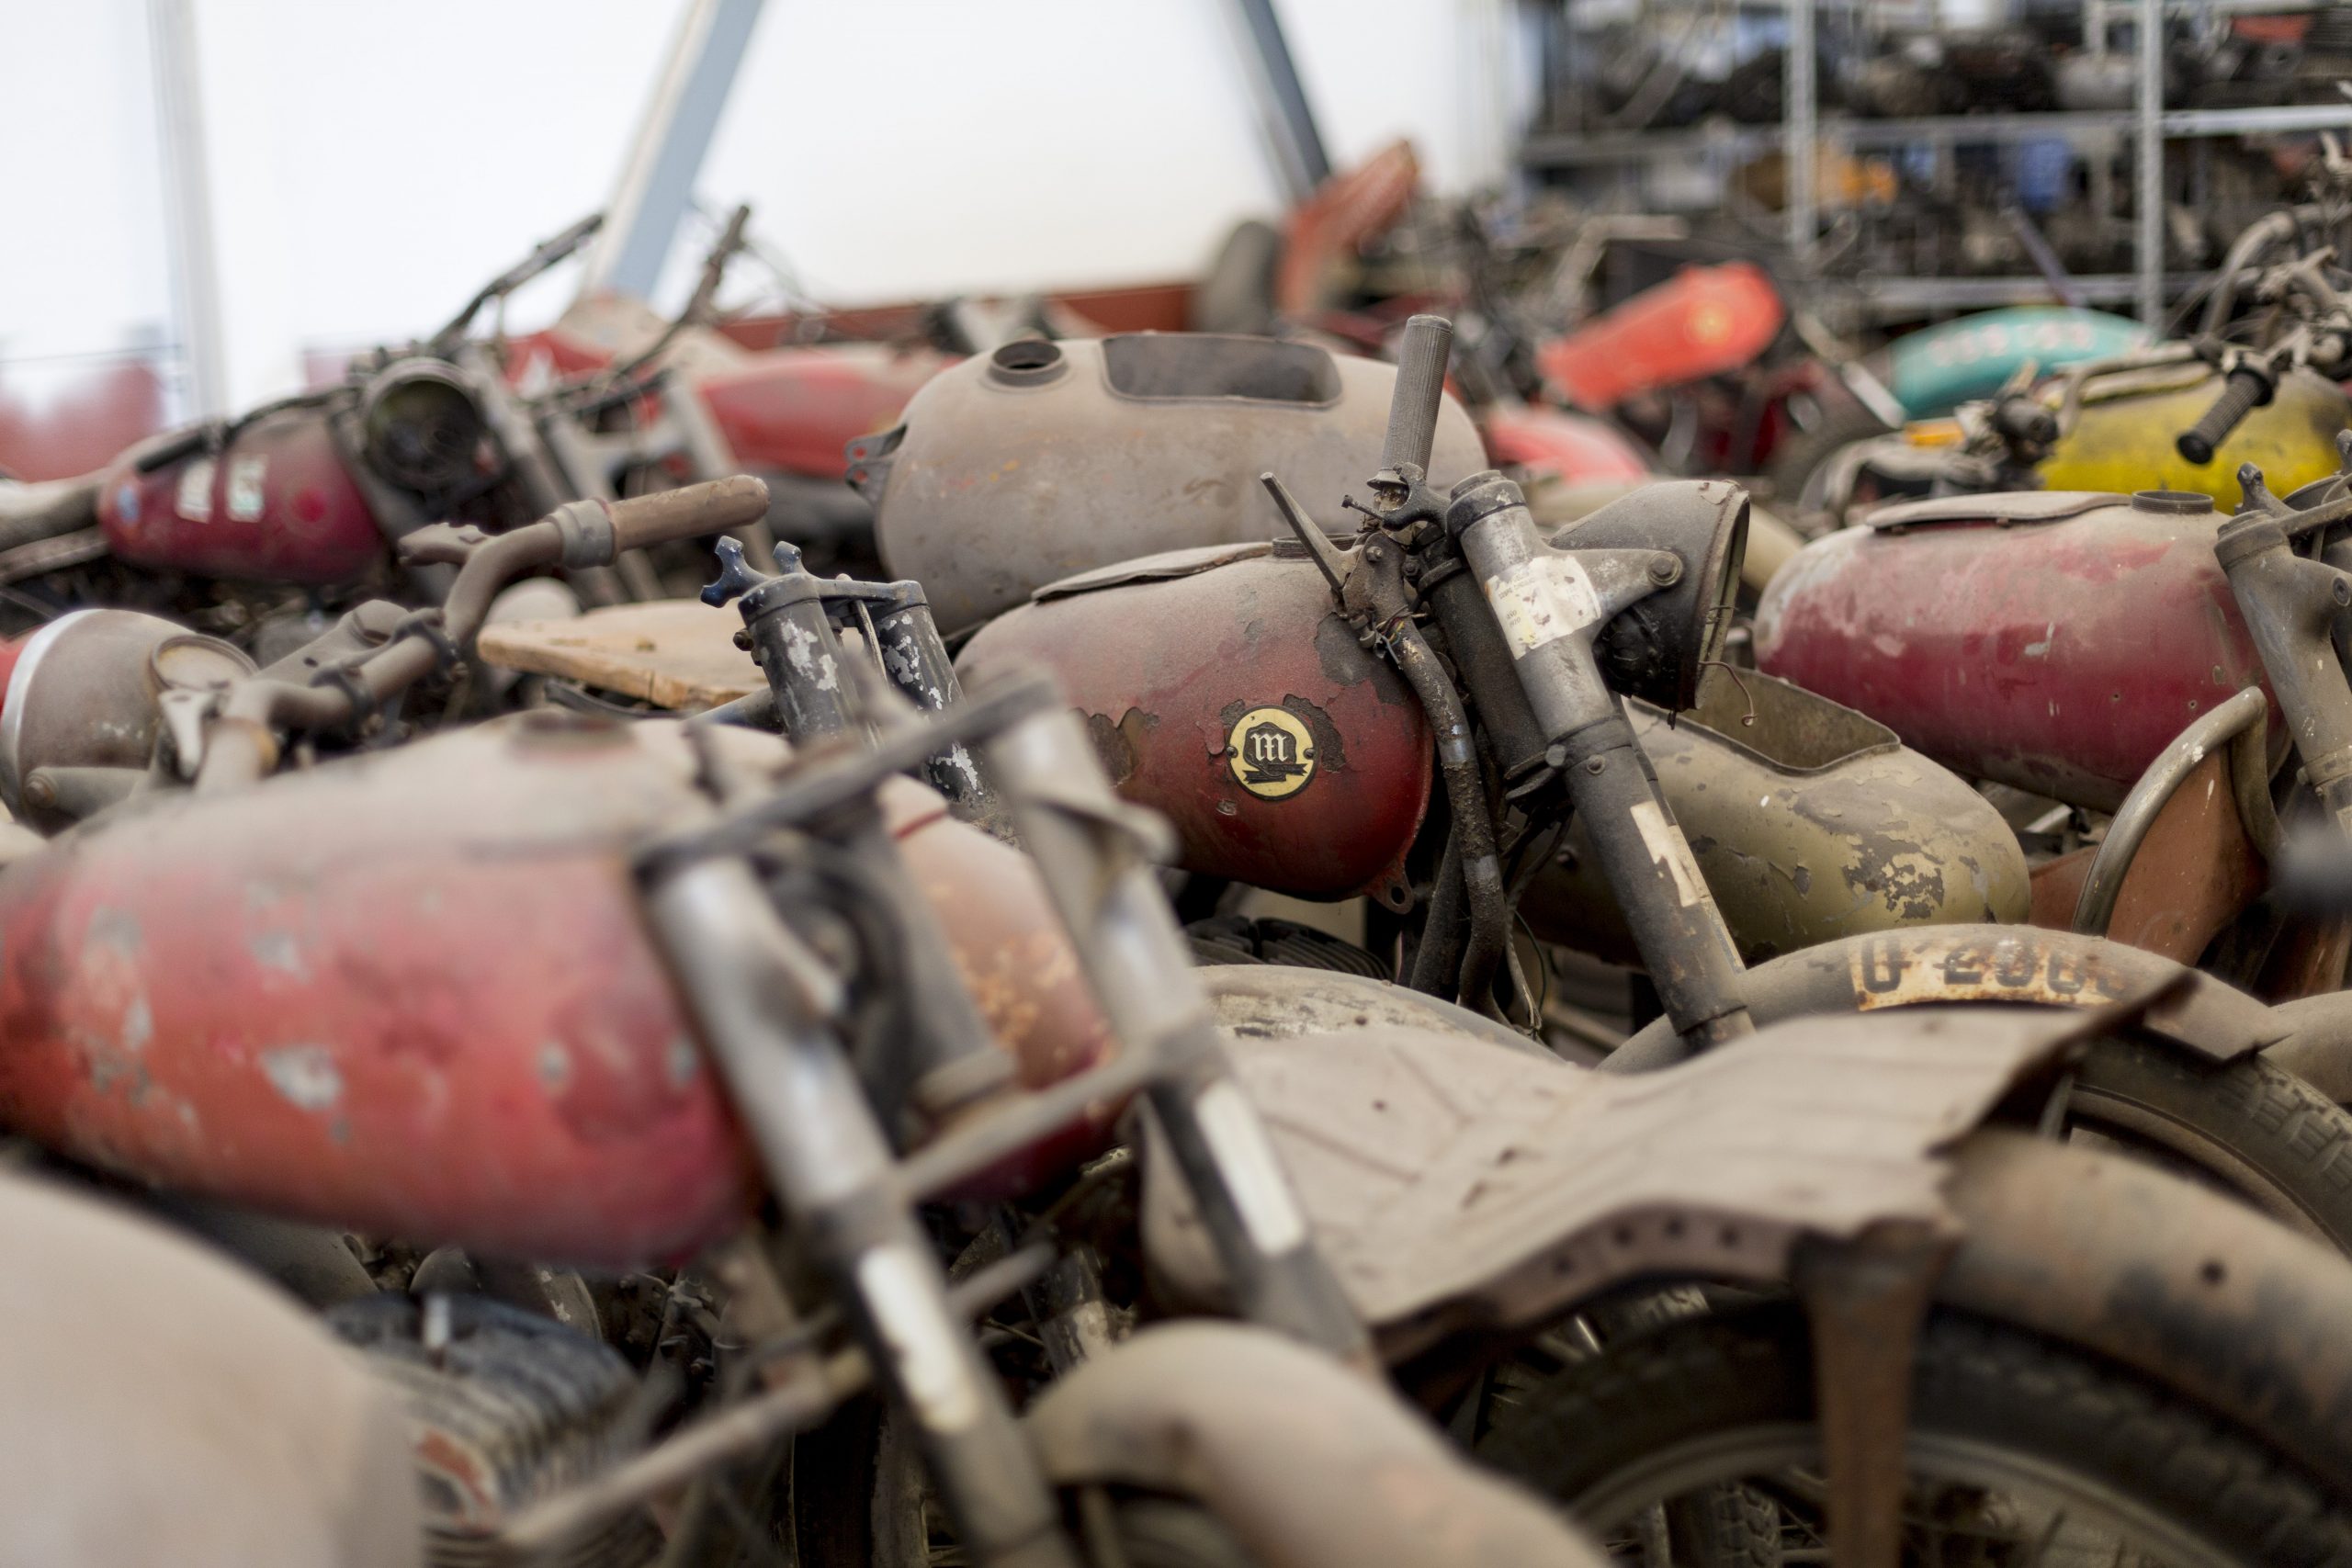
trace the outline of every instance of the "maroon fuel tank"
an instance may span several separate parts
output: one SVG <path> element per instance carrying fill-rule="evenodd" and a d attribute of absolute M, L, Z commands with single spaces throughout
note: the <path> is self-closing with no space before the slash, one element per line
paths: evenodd
<path fill-rule="evenodd" d="M 328 409 L 299 408 L 266 416 L 243 428 L 219 454 L 194 453 L 142 475 L 134 465 L 138 448 L 119 458 L 101 482 L 98 522 L 112 555 L 133 565 L 241 581 L 322 585 L 353 581 L 386 556 L 387 541 L 366 499 L 347 470 Z"/>
<path fill-rule="evenodd" d="M 355 1229 L 524 1258 L 617 1266 L 685 1255 L 737 1224 L 759 1189 L 749 1150 L 639 913 L 630 853 L 650 830 L 689 826 L 712 815 L 679 725 L 662 720 L 619 726 L 543 710 L 214 797 L 180 796 L 82 829 L 0 872 L 0 1122 L 72 1156 L 152 1181 Z M 1105 1035 L 1024 857 L 945 816 L 940 798 L 909 781 L 889 802 L 914 876 L 950 926 L 956 959 L 1030 1083 L 1064 1077 L 1101 1051 Z M 749 777 L 775 773 L 789 757 L 781 739 L 729 729 L 718 739 Z"/>
<path fill-rule="evenodd" d="M 1313 561 L 1266 544 L 1216 546 L 1155 556 L 1056 583 L 977 633 L 957 660 L 967 682 L 1017 663 L 1050 669 L 1087 723 L 1106 768 L 1124 798 L 1163 813 L 1175 826 L 1182 868 L 1313 900 L 1370 895 L 1401 907 L 1408 898 L 1401 865 L 1427 807 L 1434 765 L 1430 729 L 1411 689 L 1335 615 L 1329 590 Z"/>
<path fill-rule="evenodd" d="M 1810 544 L 1772 579 L 1757 611 L 1754 645 L 1759 669 L 1880 719 L 1910 746 L 1970 778 L 1992 779 L 2082 807 L 2112 811 L 2154 757 L 2200 713 L 2263 677 L 2263 669 L 2212 550 L 2222 517 L 2202 495 L 2037 491 L 1936 499 L 1880 509 L 1862 525 Z"/>

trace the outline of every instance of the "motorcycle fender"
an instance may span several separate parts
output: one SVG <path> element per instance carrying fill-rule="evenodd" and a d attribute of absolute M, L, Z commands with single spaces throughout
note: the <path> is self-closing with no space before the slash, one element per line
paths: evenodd
<path fill-rule="evenodd" d="M 2352 1316 L 2352 1282 L 2335 1252 L 2278 1225 L 2250 1222 L 2243 1204 L 2127 1158 L 1997 1129 L 1979 1134 L 1957 1153 L 1946 1197 L 1969 1237 L 1939 1280 L 1938 1298 L 1951 1306 L 2088 1348 L 2110 1361 L 2159 1378 L 2309 1465 L 2339 1495 L 2352 1485 L 2352 1466 L 2341 1439 L 2352 1419 L 2352 1349 L 2341 1329 Z"/>
<path fill-rule="evenodd" d="M 1990 1002 L 2066 1009 L 2103 1006 L 2186 975 L 2180 988 L 2147 1011 L 2140 1027 L 2215 1064 L 2233 1060 L 2281 1040 L 2291 1027 L 2264 1003 L 2174 961 L 2101 937 L 2028 927 L 1959 925 L 1879 932 L 1832 942 L 1749 969 L 1744 982 L 1750 1012 L 1759 1026 L 1811 1015 Z M 1683 1060 L 1690 1053 L 1663 1019 L 1632 1037 L 1602 1063 L 1601 1072 L 1636 1074 Z"/>
<path fill-rule="evenodd" d="M 2352 1104 L 2352 995 L 2338 990 L 2280 1004 L 2275 1010 L 2289 1032 L 2264 1053 L 2269 1061 L 2301 1078 L 2338 1104 Z"/>
<path fill-rule="evenodd" d="M 1368 1568 L 1450 1568 L 1462 1563 L 1538 1563 L 1596 1568 L 1606 1560 L 1566 1523 L 1521 1489 L 1476 1469 L 1385 1388 L 1326 1356 L 1258 1327 L 1190 1322 L 1148 1328 L 1055 1382 L 1025 1418 L 1047 1476 L 1059 1486 L 1115 1483 L 1198 1500 L 1235 1537 L 1249 1560 L 1273 1568 L 1316 1568 L 1339 1562 Z"/>
<path fill-rule="evenodd" d="M 2010 1010 L 1938 1009 L 1892 1021 L 1855 1017 L 1804 1020 L 1662 1072 L 1628 1079 L 1533 1060 L 1471 1040 L 1401 1030 L 1362 1030 L 1282 1040 L 1232 1039 L 1229 1048 L 1328 1257 L 1388 1357 L 1408 1357 L 1459 1331 L 1532 1328 L 1612 1288 L 1645 1275 L 1784 1285 L 1800 1238 L 1849 1238 L 1893 1222 L 1953 1231 L 1944 1195 L 1949 1148 L 2026 1080 L 2052 1067 L 2072 1038 L 2076 1020 Z M 1144 1211 L 1146 1251 L 1172 1291 L 1215 1290 L 1204 1240 L 1169 1166 L 1147 1151 Z"/>
<path fill-rule="evenodd" d="M 1379 1027 L 1432 1031 L 1486 1043 L 1548 1062 L 1557 1058 L 1529 1037 L 1441 998 L 1364 976 L 1273 964 L 1203 964 L 1197 971 L 1219 1029 L 1256 1039 L 1287 1038 L 1353 1028 Z"/>
<path fill-rule="evenodd" d="M 1999 812 L 1957 775 L 1902 745 L 1893 730 L 1860 713 L 1767 675 L 1709 673 L 1693 711 L 1673 717 L 1646 704 L 1627 704 L 1637 736 L 1745 960 L 1752 963 L 1868 931 L 1983 922 L 2022 923 L 2031 908 L 2031 888 L 2025 857 Z M 1537 874 L 1521 906 L 1534 934 L 1621 963 L 1639 962 L 1623 915 L 1591 851 L 1589 832 L 1577 822 L 1566 840 L 1569 852 Z"/>

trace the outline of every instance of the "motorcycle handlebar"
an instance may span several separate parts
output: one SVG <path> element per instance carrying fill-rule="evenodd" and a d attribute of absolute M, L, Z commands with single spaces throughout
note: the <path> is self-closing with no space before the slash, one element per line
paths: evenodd
<path fill-rule="evenodd" d="M 1440 413 L 1453 333 L 1450 321 L 1437 315 L 1417 314 L 1408 321 L 1400 344 L 1397 373 L 1383 455 L 1383 468 L 1399 473 L 1408 464 L 1426 476 Z"/>
<path fill-rule="evenodd" d="M 2224 387 L 2194 427 L 2177 435 L 2175 448 L 2183 459 L 2199 467 L 2211 462 L 2220 445 L 2253 410 L 2272 400 L 2273 382 L 2263 371 L 2238 367 L 2227 373 Z"/>
<path fill-rule="evenodd" d="M 616 552 L 645 548 L 662 543 L 725 533 L 765 518 L 770 502 L 766 485 L 756 478 L 740 475 L 611 502 L 607 506 L 614 531 Z"/>

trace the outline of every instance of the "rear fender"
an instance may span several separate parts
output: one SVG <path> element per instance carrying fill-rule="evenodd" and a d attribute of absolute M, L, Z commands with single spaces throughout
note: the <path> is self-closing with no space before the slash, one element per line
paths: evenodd
<path fill-rule="evenodd" d="M 2282 1227 L 2252 1220 L 2239 1203 L 2126 1158 L 1998 1130 L 1973 1137 L 1956 1157 L 1946 1198 L 1968 1236 L 1939 1283 L 1937 1297 L 1947 1304 L 2083 1347 L 2181 1391 L 2275 1444 L 2342 1495 L 2352 1486 L 2352 1459 L 2341 1439 L 2352 1427 L 2352 1348 L 2342 1329 L 2352 1317 L 2352 1276 L 2338 1255 Z"/>
<path fill-rule="evenodd" d="M 1496 1049 L 1482 1041 L 1408 1030 L 1368 1029 L 1286 1039 L 1231 1038 L 1228 1049 L 1342 1284 L 1390 1358 L 1411 1356 L 1456 1332 L 1530 1330 L 1618 1286 L 1647 1276 L 1786 1285 L 1798 1239 L 1849 1239 L 1892 1223 L 1957 1234 L 1942 1194 L 1950 1167 L 1944 1152 L 2028 1080 L 2053 1068 L 2081 1028 L 2079 1016 L 1976 1008 L 1918 1010 L 1895 1019 L 1826 1018 L 1781 1028 L 1657 1074 L 1616 1078 Z M 1165 1159 L 1145 1157 L 1144 1241 L 1155 1269 L 1174 1292 L 1214 1297 L 1218 1283 L 1204 1236 Z"/>
<path fill-rule="evenodd" d="M 2139 1027 L 2215 1064 L 2233 1060 L 2281 1040 L 2290 1028 L 2273 1008 L 2171 960 L 2105 938 L 2028 927 L 1958 925 L 1876 932 L 1832 942 L 1770 961 L 1748 971 L 1745 982 L 1749 1010 L 1759 1026 L 1800 1017 L 1926 1006 L 1996 1003 L 2072 1009 L 2102 1007 L 2177 981 L 2179 986 L 2143 1015 Z M 1639 1073 L 1681 1061 L 1690 1054 L 1665 1020 L 1638 1032 L 1605 1060 L 1602 1072 Z"/>

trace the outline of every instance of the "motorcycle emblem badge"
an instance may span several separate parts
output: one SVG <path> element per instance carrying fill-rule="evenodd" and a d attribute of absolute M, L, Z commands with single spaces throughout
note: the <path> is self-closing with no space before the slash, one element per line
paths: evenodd
<path fill-rule="evenodd" d="M 1233 723 L 1227 737 L 1227 756 L 1234 776 L 1246 791 L 1262 799 L 1276 800 L 1295 795 L 1310 782 L 1316 768 L 1316 751 L 1311 731 L 1300 718 L 1282 707 L 1257 707 L 1245 712 Z"/>

